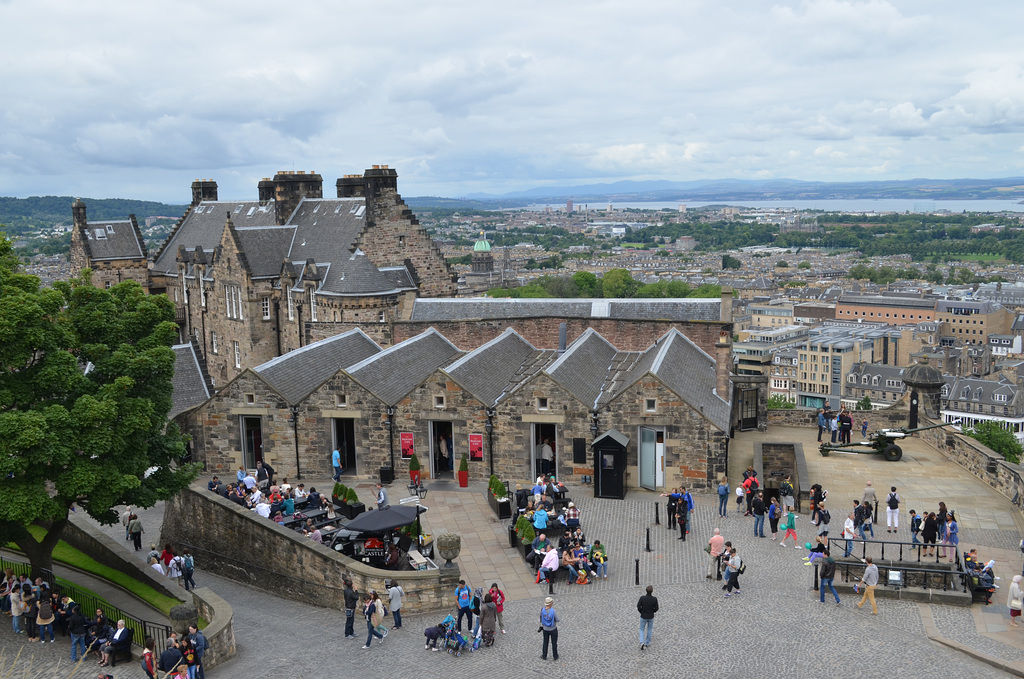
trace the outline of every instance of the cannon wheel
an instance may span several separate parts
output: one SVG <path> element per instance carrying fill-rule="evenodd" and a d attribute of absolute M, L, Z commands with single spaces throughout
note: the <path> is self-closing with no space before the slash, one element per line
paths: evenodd
<path fill-rule="evenodd" d="M 886 460 L 895 462 L 900 460 L 902 456 L 902 450 L 897 444 L 890 443 L 883 451 L 883 455 Z"/>

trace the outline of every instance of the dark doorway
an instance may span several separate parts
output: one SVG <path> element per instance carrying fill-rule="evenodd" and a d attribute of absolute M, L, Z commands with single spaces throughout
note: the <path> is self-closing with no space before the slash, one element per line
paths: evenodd
<path fill-rule="evenodd" d="M 454 478 L 454 472 L 457 462 L 455 458 L 455 447 L 453 439 L 453 426 L 451 422 L 441 421 L 432 421 L 429 426 L 430 442 L 430 469 L 432 478 Z"/>
<path fill-rule="evenodd" d="M 741 389 L 740 416 L 740 430 L 746 430 L 757 429 L 758 389 Z"/>
<path fill-rule="evenodd" d="M 352 476 L 357 475 L 357 466 L 354 427 L 354 419 L 348 418 L 334 418 L 334 447 L 339 451 L 343 467 L 341 475 Z"/>
<path fill-rule="evenodd" d="M 241 424 L 243 447 L 243 463 L 247 470 L 255 468 L 257 462 L 263 462 L 263 451 L 261 416 L 241 416 Z"/>
<path fill-rule="evenodd" d="M 532 427 L 532 439 L 533 443 L 531 452 L 532 466 L 531 474 L 535 478 L 542 474 L 556 474 L 558 457 L 557 433 L 555 424 L 535 423 Z M 551 448 L 550 461 L 544 459 L 545 452 L 544 447 L 545 443 Z"/>

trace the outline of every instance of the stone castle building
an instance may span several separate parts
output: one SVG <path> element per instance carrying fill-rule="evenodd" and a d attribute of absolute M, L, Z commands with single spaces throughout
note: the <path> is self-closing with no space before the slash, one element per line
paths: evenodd
<path fill-rule="evenodd" d="M 130 215 L 126 220 L 87 221 L 87 206 L 80 200 L 76 200 L 72 207 L 73 220 L 70 255 L 72 271 L 76 273 L 86 268 L 92 269 L 92 283 L 98 287 L 108 288 L 125 280 L 134 280 L 148 288 L 148 254 L 135 215 Z"/>

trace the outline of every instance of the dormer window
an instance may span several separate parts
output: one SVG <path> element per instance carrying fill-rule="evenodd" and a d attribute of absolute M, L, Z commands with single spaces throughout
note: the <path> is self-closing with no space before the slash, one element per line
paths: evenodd
<path fill-rule="evenodd" d="M 112 225 L 106 225 L 105 228 L 106 233 L 110 234 L 114 234 L 114 229 Z"/>

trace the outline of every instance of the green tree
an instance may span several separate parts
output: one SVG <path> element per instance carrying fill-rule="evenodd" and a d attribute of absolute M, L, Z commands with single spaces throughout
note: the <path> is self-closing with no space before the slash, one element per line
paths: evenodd
<path fill-rule="evenodd" d="M 776 410 L 783 409 L 795 409 L 796 407 L 795 403 L 791 401 L 781 394 L 772 394 L 767 401 L 767 408 Z"/>
<path fill-rule="evenodd" d="M 72 505 L 104 524 L 114 523 L 119 518 L 113 507 L 123 504 L 147 507 L 174 494 L 193 480 L 198 473 L 196 466 L 175 466 L 184 452 L 184 439 L 176 424 L 168 422 L 175 355 L 171 347 L 177 335 L 173 305 L 164 295 L 146 295 L 138 284 L 130 280 L 103 291 L 90 285 L 88 270 L 82 278 L 41 289 L 38 278 L 20 273 L 12 260 L 11 243 L 0 235 L 0 473 L 3 479 L 0 506 L 0 544 L 13 541 L 28 557 L 35 572 L 52 567 L 52 553 L 65 528 Z M 27 528 L 34 523 L 47 529 L 38 542 Z"/>
<path fill-rule="evenodd" d="M 805 260 L 806 261 L 801 261 L 798 265 L 798 269 L 804 270 L 808 270 L 812 268 L 810 262 Z"/>
<path fill-rule="evenodd" d="M 602 279 L 604 297 L 611 298 L 626 298 L 633 297 L 640 284 L 634 280 L 628 270 L 618 268 L 616 269 L 611 269 L 605 273 Z"/>
<path fill-rule="evenodd" d="M 1009 462 L 1019 464 L 1022 456 L 1022 448 L 1021 444 L 1012 432 L 1003 428 L 997 421 L 981 421 L 972 428 L 964 430 L 967 435 L 977 440 L 1005 458 Z"/>
<path fill-rule="evenodd" d="M 862 411 L 868 411 L 872 410 L 872 402 L 869 396 L 865 395 L 863 398 L 856 402 L 855 406 L 855 410 Z"/>
<path fill-rule="evenodd" d="M 578 271 L 571 276 L 576 285 L 580 296 L 586 298 L 591 298 L 598 297 L 597 290 L 598 280 L 595 274 L 587 271 Z"/>
<path fill-rule="evenodd" d="M 733 269 L 740 269 L 743 263 L 737 258 L 727 254 L 722 257 L 722 270 Z"/>
<path fill-rule="evenodd" d="M 787 268 L 791 265 L 785 260 L 780 260 L 775 263 L 775 267 L 778 268 Z"/>

